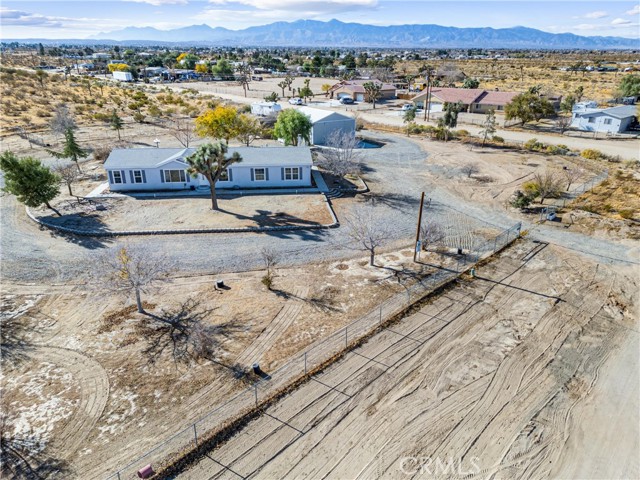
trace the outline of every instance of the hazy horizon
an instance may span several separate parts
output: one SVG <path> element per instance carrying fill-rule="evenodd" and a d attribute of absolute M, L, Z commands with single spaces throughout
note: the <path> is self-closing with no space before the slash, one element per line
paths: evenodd
<path fill-rule="evenodd" d="M 3 39 L 87 39 L 99 33 L 113 31 L 132 26 L 166 30 L 202 24 L 236 30 L 273 23 L 278 21 L 315 20 L 325 21 L 336 19 L 346 23 L 357 23 L 381 26 L 392 25 L 431 24 L 463 28 L 478 27 L 507 28 L 522 26 L 552 33 L 572 33 L 583 36 L 610 36 L 640 39 L 640 5 L 633 1 L 535 1 L 468 0 L 464 1 L 345 0 L 313 1 L 291 0 L 117 0 L 86 2 L 77 0 L 55 1 L 30 1 L 15 0 L 3 2 L 0 12 Z"/>

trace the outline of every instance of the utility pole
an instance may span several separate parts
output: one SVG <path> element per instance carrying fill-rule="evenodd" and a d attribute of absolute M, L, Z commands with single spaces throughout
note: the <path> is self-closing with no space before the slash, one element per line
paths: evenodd
<path fill-rule="evenodd" d="M 424 103 L 424 114 L 423 121 L 429 121 L 430 111 L 429 113 L 430 108 L 431 86 L 431 71 L 430 67 L 427 71 L 427 75 L 426 78 L 427 82 L 426 95 Z"/>
<path fill-rule="evenodd" d="M 419 214 L 418 212 L 418 220 L 417 225 L 416 238 L 414 246 L 414 254 L 413 261 L 415 262 L 417 261 L 418 245 L 420 238 L 420 233 L 423 209 L 425 193 L 423 191 L 421 195 Z"/>

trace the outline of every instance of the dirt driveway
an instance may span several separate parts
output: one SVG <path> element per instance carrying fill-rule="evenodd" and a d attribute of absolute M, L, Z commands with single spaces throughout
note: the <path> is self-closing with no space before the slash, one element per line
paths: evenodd
<path fill-rule="evenodd" d="M 639 446 L 638 321 L 630 294 L 638 289 L 637 279 L 584 260 L 561 249 L 524 242 L 504 253 L 498 260 L 481 268 L 476 279 L 467 279 L 429 303 L 422 310 L 381 333 L 277 403 L 222 446 L 208 453 L 198 464 L 178 477 L 183 479 L 220 478 L 489 478 L 554 478 L 576 475 L 581 478 L 635 478 L 640 470 L 636 453 Z"/>

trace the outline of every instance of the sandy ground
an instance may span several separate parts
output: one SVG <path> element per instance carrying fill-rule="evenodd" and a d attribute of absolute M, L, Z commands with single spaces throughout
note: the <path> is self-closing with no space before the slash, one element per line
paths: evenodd
<path fill-rule="evenodd" d="M 468 278 L 398 324 L 385 330 L 270 408 L 231 439 L 179 477 L 187 479 L 216 478 L 548 478 L 637 478 L 640 472 L 637 454 L 639 445 L 638 334 L 637 306 L 629 304 L 638 287 L 637 271 L 613 270 L 581 259 L 562 249 L 523 242 L 480 270 L 476 279 Z"/>
<path fill-rule="evenodd" d="M 257 360 L 267 369 L 277 368 L 292 354 L 368 312 L 373 302 L 378 304 L 404 288 L 388 268 L 414 274 L 424 272 L 427 267 L 411 263 L 412 251 L 404 250 L 378 256 L 378 264 L 387 268 L 372 268 L 362 259 L 291 269 L 277 269 L 272 292 L 261 284 L 263 271 L 233 274 L 176 278 L 153 294 L 154 304 L 147 307 L 150 312 L 160 313 L 190 298 L 199 301 L 201 310 L 212 309 L 206 320 L 212 325 L 233 324 L 227 335 L 218 337 L 217 365 L 208 362 L 176 365 L 166 351 L 154 364 L 143 352 L 148 343 L 136 334 L 136 324 L 145 318 L 131 308 L 123 309 L 123 299 L 104 295 L 97 301 L 94 293 L 81 285 L 3 285 L 2 318 L 18 320 L 23 329 L 15 332 L 24 343 L 22 362 L 4 363 L 0 380 L 3 393 L 2 406 L 11 433 L 33 440 L 45 455 L 69 462 L 73 478 L 105 477 L 206 413 L 247 385 L 229 369 L 235 365 L 246 368 Z M 215 279 L 223 279 L 229 290 L 215 290 L 213 284 Z M 8 324 L 3 323 L 5 339 L 11 336 Z"/>
<path fill-rule="evenodd" d="M 307 226 L 329 224 L 333 222 L 324 195 L 308 194 L 310 195 L 279 195 L 276 202 L 274 195 L 221 196 L 218 201 L 221 211 L 217 212 L 212 211 L 210 198 L 195 197 L 155 199 L 115 198 L 101 199 L 97 201 L 106 210 L 96 210 L 95 205 L 79 204 L 74 201 L 63 201 L 58 205 L 63 216 L 59 218 L 46 208 L 34 210 L 37 216 L 51 223 L 72 228 L 108 231 L 221 228 L 231 228 L 277 226 Z"/>

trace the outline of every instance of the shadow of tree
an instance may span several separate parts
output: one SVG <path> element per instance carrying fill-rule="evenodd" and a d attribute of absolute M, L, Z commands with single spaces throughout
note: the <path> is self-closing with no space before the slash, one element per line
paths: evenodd
<path fill-rule="evenodd" d="M 96 234 L 107 233 L 111 231 L 98 214 L 85 214 L 75 213 L 59 217 L 50 215 L 39 217 L 40 220 L 50 225 L 89 231 Z M 41 229 L 47 229 L 53 238 L 59 238 L 87 249 L 95 249 L 104 248 L 113 240 L 109 237 L 96 237 L 72 234 L 59 231 L 42 226 Z"/>
<path fill-rule="evenodd" d="M 273 288 L 270 290 L 277 296 L 286 300 L 293 299 L 297 299 L 319 310 L 327 312 L 339 312 L 342 310 L 334 306 L 334 302 L 329 296 L 326 291 L 324 291 L 318 295 L 316 295 L 309 297 L 301 297 L 281 289 Z"/>
<path fill-rule="evenodd" d="M 0 336 L 0 364 L 5 368 L 13 367 L 27 360 L 31 351 L 33 350 L 33 346 L 26 340 L 27 336 L 32 330 L 32 325 L 28 318 L 23 315 L 18 315 L 10 317 L 6 317 L 0 314 L 0 331 L 2 332 Z"/>
<path fill-rule="evenodd" d="M 402 210 L 419 205 L 420 201 L 419 196 L 413 196 L 401 193 L 379 193 L 369 192 L 363 196 L 363 197 L 374 205 L 383 205 L 398 210 Z"/>
<path fill-rule="evenodd" d="M 233 371 L 233 366 L 224 365 L 217 358 L 218 351 L 221 347 L 223 340 L 232 338 L 246 329 L 236 320 L 231 320 L 220 324 L 212 325 L 206 322 L 207 318 L 215 308 L 202 308 L 199 301 L 192 299 L 187 299 L 175 308 L 168 310 L 162 310 L 158 314 L 145 312 L 147 319 L 137 324 L 137 333 L 147 341 L 147 345 L 143 352 L 147 357 L 150 363 L 154 363 L 167 353 L 171 355 L 177 368 L 178 363 L 188 363 L 192 361 L 208 360 L 231 370 L 234 375 L 241 373 Z"/>
<path fill-rule="evenodd" d="M 0 425 L 0 471 L 4 478 L 9 478 L 30 480 L 51 479 L 64 479 L 74 477 L 73 472 L 67 461 L 55 457 L 48 453 L 46 449 L 39 451 L 41 442 L 36 436 L 26 437 L 10 434 L 8 430 L 6 417 L 3 415 Z"/>

